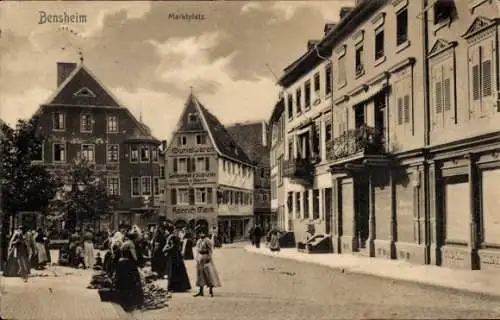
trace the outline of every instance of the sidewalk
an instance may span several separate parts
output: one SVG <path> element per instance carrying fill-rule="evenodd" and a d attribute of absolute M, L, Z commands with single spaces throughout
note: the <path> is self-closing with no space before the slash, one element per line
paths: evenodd
<path fill-rule="evenodd" d="M 386 260 L 379 258 L 360 257 L 346 254 L 341 255 L 335 254 L 310 254 L 298 252 L 296 248 L 286 248 L 277 253 L 270 252 L 268 248 L 261 247 L 260 249 L 248 245 L 244 248 L 248 252 L 286 259 L 315 264 L 341 270 L 346 273 L 370 275 L 385 278 L 416 283 L 486 295 L 500 297 L 500 272 L 461 270 L 428 265 L 415 265 L 404 261 L 396 260 Z"/>

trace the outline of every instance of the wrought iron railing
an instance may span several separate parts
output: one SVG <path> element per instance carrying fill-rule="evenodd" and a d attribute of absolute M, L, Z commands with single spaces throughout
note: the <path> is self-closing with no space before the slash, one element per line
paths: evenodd
<path fill-rule="evenodd" d="M 376 128 L 367 126 L 363 126 L 356 129 L 348 130 L 343 134 L 327 142 L 326 148 L 327 158 L 330 160 L 334 160 L 347 157 L 358 153 L 371 154 L 385 153 L 385 142 L 383 130 Z"/>
<path fill-rule="evenodd" d="M 312 177 L 314 168 L 313 160 L 310 158 L 303 159 L 301 158 L 294 158 L 296 159 L 291 159 L 284 161 L 284 176 L 289 178 L 293 178 L 306 179 Z"/>

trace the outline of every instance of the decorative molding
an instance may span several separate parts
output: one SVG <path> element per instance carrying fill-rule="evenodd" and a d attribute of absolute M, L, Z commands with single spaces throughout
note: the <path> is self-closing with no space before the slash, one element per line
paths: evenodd
<path fill-rule="evenodd" d="M 374 62 L 374 66 L 377 66 L 385 62 L 386 61 L 386 57 L 385 55 L 381 57 Z"/>
<path fill-rule="evenodd" d="M 476 8 L 487 2 L 490 4 L 494 1 L 492 0 L 469 0 L 468 3 L 469 11 L 473 14 Z"/>
<path fill-rule="evenodd" d="M 368 91 L 369 87 L 368 85 L 364 84 L 362 84 L 354 89 L 348 93 L 348 96 L 352 97 L 357 95 L 364 91 Z"/>
<path fill-rule="evenodd" d="M 455 47 L 458 43 L 459 42 L 453 41 L 449 41 L 442 39 L 437 39 L 428 54 L 428 58 L 431 58 L 451 48 Z"/>
<path fill-rule="evenodd" d="M 347 45 L 344 44 L 335 49 L 335 53 L 337 54 L 339 58 L 345 55 L 346 53 L 346 51 Z"/>
<path fill-rule="evenodd" d="M 383 25 L 385 21 L 386 12 L 381 12 L 375 16 L 371 21 L 371 22 L 374 26 L 375 29 Z"/>
<path fill-rule="evenodd" d="M 359 31 L 355 33 L 352 37 L 352 39 L 354 43 L 355 46 L 364 40 L 364 30 L 359 30 Z"/>
<path fill-rule="evenodd" d="M 341 103 L 345 102 L 349 100 L 349 96 L 348 95 L 344 95 L 340 97 L 335 100 L 334 99 L 334 104 L 336 105 L 343 104 Z"/>
<path fill-rule="evenodd" d="M 91 98 L 95 98 L 96 96 L 90 89 L 86 87 L 82 87 L 82 88 L 78 90 L 78 91 L 74 93 L 74 96 L 81 97 Z"/>
<path fill-rule="evenodd" d="M 409 65 L 413 65 L 416 61 L 417 60 L 413 57 L 409 57 L 391 67 L 388 71 L 391 74 L 396 72 L 408 66 Z"/>
<path fill-rule="evenodd" d="M 408 0 L 393 0 L 392 2 L 392 6 L 396 9 L 394 9 L 396 13 L 408 5 Z"/>
<path fill-rule="evenodd" d="M 406 41 L 400 44 L 396 49 L 396 53 L 399 53 L 404 50 L 410 46 L 410 42 L 411 41 L 407 40 Z"/>
<path fill-rule="evenodd" d="M 477 17 L 472 23 L 467 30 L 461 37 L 462 37 L 467 40 L 483 31 L 487 30 L 489 28 L 498 24 L 499 18 L 491 19 L 484 17 Z"/>
<path fill-rule="evenodd" d="M 386 80 L 387 81 L 389 79 L 390 75 L 390 73 L 385 71 L 381 73 L 367 81 L 366 84 L 369 86 L 373 86 L 377 84 L 382 81 Z"/>

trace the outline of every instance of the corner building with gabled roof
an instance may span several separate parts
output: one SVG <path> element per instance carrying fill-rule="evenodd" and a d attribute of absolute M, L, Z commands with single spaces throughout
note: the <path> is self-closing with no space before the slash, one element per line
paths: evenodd
<path fill-rule="evenodd" d="M 254 204 L 253 200 L 254 182 L 254 166 L 247 155 L 217 118 L 204 107 L 194 95 L 190 93 L 166 153 L 166 218 L 171 221 L 177 226 L 187 226 L 194 227 L 201 225 L 208 227 L 211 233 L 217 233 L 232 229 L 233 239 L 244 238 L 253 223 Z"/>

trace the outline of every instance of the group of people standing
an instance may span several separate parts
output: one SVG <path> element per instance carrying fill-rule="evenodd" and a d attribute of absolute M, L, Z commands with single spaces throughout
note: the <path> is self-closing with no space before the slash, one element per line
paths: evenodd
<path fill-rule="evenodd" d="M 213 264 L 213 244 L 208 235 L 208 231 L 204 228 L 199 228 L 195 231 L 197 236 L 196 245 L 193 246 L 194 240 L 190 232 L 185 229 L 176 229 L 171 225 L 162 224 L 155 229 L 150 241 L 145 241 L 139 228 L 133 227 L 129 230 L 120 230 L 112 234 L 108 240 L 110 249 L 104 257 L 103 268 L 114 284 L 124 309 L 131 310 L 141 307 L 144 302 L 144 296 L 141 278 L 139 270 L 145 266 L 145 260 L 151 258 L 151 270 L 157 274 L 159 278 L 168 278 L 167 291 L 172 292 L 186 292 L 191 290 L 191 285 L 184 261 L 194 259 L 193 250 L 196 254 L 197 270 L 196 286 L 200 288 L 196 296 L 204 296 L 203 287 L 209 287 L 209 295 L 213 296 L 213 288 L 221 285 L 217 272 Z"/>
<path fill-rule="evenodd" d="M 279 241 L 281 234 L 276 228 L 271 228 L 271 230 L 267 233 L 266 237 L 266 241 L 270 250 L 273 252 L 280 252 L 280 245 Z M 256 248 L 260 248 L 261 239 L 264 235 L 264 231 L 259 225 L 255 225 L 255 226 L 251 228 L 249 232 L 249 236 L 251 240 L 252 245 L 256 247 Z"/>
<path fill-rule="evenodd" d="M 59 255 L 59 264 L 65 266 L 71 266 L 69 267 L 88 269 L 86 268 L 92 269 L 95 263 L 96 263 L 95 258 L 94 237 L 93 233 L 89 230 L 82 233 L 77 231 L 71 235 L 68 243 L 61 248 Z"/>
<path fill-rule="evenodd" d="M 22 227 L 18 227 L 13 233 L 9 243 L 6 264 L 3 275 L 9 277 L 22 277 L 26 282 L 27 280 L 32 268 L 39 270 L 45 268 L 46 265 L 51 263 L 51 259 L 49 247 L 50 241 L 46 233 L 41 229 L 37 229 L 36 231 L 23 229 Z"/>

